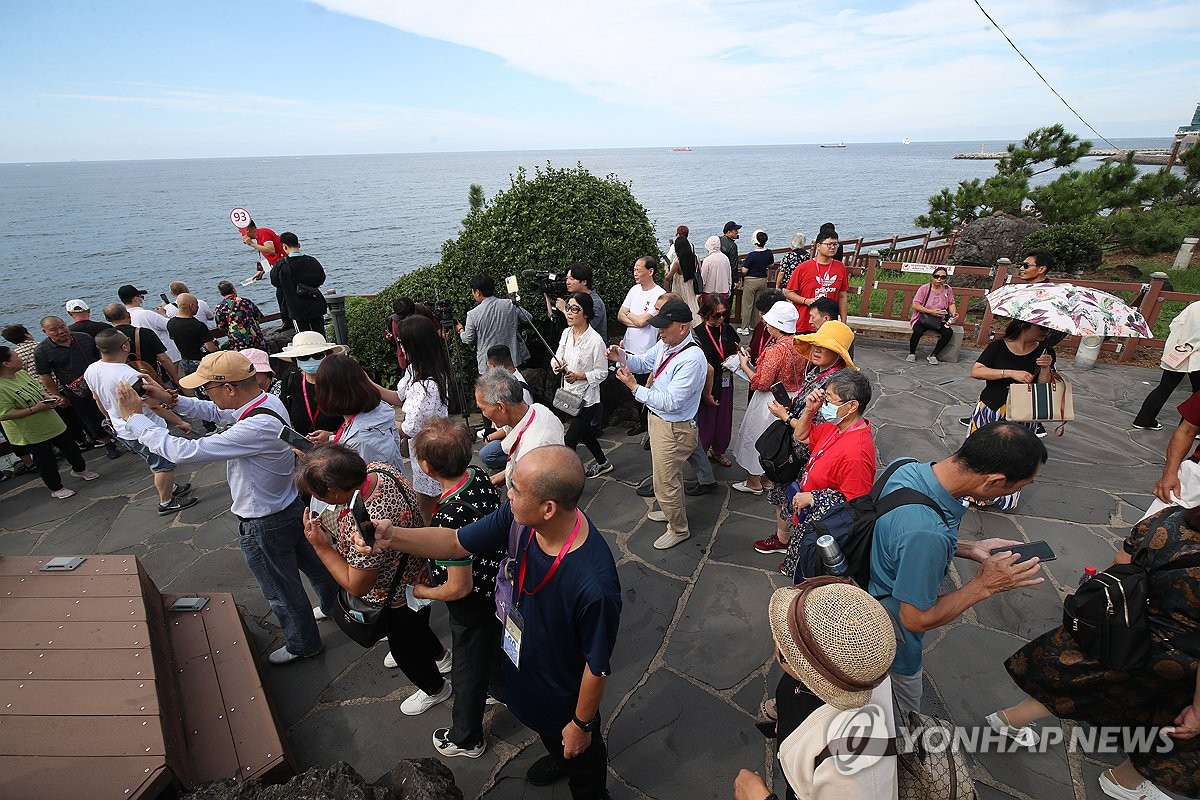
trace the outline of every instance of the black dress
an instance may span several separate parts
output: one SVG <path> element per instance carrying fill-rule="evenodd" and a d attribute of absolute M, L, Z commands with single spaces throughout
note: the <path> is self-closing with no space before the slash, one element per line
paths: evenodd
<path fill-rule="evenodd" d="M 1135 554 L 1135 562 L 1149 569 L 1149 614 L 1152 636 L 1152 653 L 1149 665 L 1137 671 L 1121 672 L 1109 669 L 1080 651 L 1074 638 L 1061 626 L 1023 646 L 1004 663 L 1017 685 L 1058 717 L 1088 722 L 1093 725 L 1152 729 L 1172 725 L 1177 714 L 1192 703 L 1200 654 L 1200 568 L 1184 569 L 1171 568 L 1171 562 L 1200 552 L 1200 533 L 1183 524 L 1184 509 L 1172 506 L 1138 524 L 1124 544 L 1126 552 Z M 1200 796 L 1200 738 L 1173 740 L 1170 752 L 1162 752 L 1156 729 L 1146 738 L 1152 746 L 1126 753 L 1139 773 L 1159 787 L 1191 797 Z"/>

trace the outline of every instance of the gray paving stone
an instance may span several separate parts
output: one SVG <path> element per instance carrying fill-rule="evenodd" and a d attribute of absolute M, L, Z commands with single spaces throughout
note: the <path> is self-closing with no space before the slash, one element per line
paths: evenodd
<path fill-rule="evenodd" d="M 31 552 L 36 555 L 55 555 L 86 554 L 98 552 L 98 546 L 114 517 L 119 514 L 125 500 L 119 498 L 107 500 L 93 501 L 81 506 L 77 512 L 45 536 Z"/>
<path fill-rule="evenodd" d="M 928 429 L 932 426 L 942 412 L 943 404 L 921 400 L 915 401 L 912 395 L 907 393 L 881 397 L 867 408 L 867 418 L 884 422 L 889 422 L 908 427 Z"/>
<path fill-rule="evenodd" d="M 1086 464 L 1143 464 L 1161 458 L 1162 449 L 1144 444 L 1144 440 L 1131 435 L 1129 430 L 1094 420 L 1077 416 L 1076 420 L 1069 423 L 1062 437 L 1051 435 L 1044 439 L 1053 459 L 1057 457 Z M 1046 426 L 1052 435 L 1054 427 Z"/>
<path fill-rule="evenodd" d="M 224 515 L 230 516 L 229 511 L 231 500 L 228 490 L 221 491 L 218 487 L 193 488 L 191 496 L 196 497 L 198 502 L 178 513 L 175 518 L 180 522 L 191 525 L 200 525 Z"/>
<path fill-rule="evenodd" d="M 1029 640 L 1060 625 L 1062 620 L 1062 600 L 1048 577 L 1043 574 L 1044 582 L 1035 586 L 1012 590 L 994 595 L 972 607 L 980 625 L 1015 635 L 1024 640 Z M 975 562 L 963 559 L 956 559 L 956 566 L 964 583 L 972 579 L 976 573 L 978 566 Z M 1051 562 L 1050 566 L 1060 562 Z"/>
<path fill-rule="evenodd" d="M 0 534 L 0 556 L 28 555 L 35 544 L 44 534 L 39 531 L 13 531 Z"/>
<path fill-rule="evenodd" d="M 172 543 L 150 548 L 144 555 L 138 555 L 149 575 L 159 587 L 168 586 L 199 558 L 199 554 L 192 546 L 185 543 Z"/>
<path fill-rule="evenodd" d="M 740 690 L 731 697 L 733 703 L 753 719 L 758 719 L 760 715 L 760 708 L 764 701 L 775 696 L 775 688 L 778 683 L 781 673 L 778 667 L 774 667 L 767 675 L 754 677 Z"/>
<path fill-rule="evenodd" d="M 584 508 L 586 512 L 595 524 L 603 530 L 624 533 L 633 529 L 646 512 L 645 500 L 636 495 L 636 486 L 632 487 L 614 480 L 603 481 L 595 496 Z"/>
<path fill-rule="evenodd" d="M 766 765 L 762 741 L 749 716 L 669 672 L 659 671 L 640 689 L 614 724 L 608 742 L 611 765 L 628 782 L 652 798 L 727 797 L 736 768 L 729 766 L 732 762 L 761 773 Z"/>
<path fill-rule="evenodd" d="M 704 535 L 701 527 L 697 527 L 689 538 L 668 550 L 657 550 L 653 548 L 653 542 L 666 531 L 666 523 L 644 520 L 626 541 L 625 546 L 629 553 L 656 567 L 681 578 L 686 578 L 694 573 L 706 549 L 710 543 L 711 534 Z"/>
<path fill-rule="evenodd" d="M 601 710 L 606 714 L 641 680 L 655 655 L 662 646 L 685 586 L 685 582 L 661 576 L 639 562 L 627 562 L 618 566 L 623 602 L 620 631 L 612 660 L 612 669 Z"/>
<path fill-rule="evenodd" d="M 772 646 L 766 612 L 772 586 L 762 573 L 735 567 L 711 564 L 702 572 L 672 637 L 666 656 L 667 662 L 683 673 L 718 689 L 731 688 L 761 666 Z"/>
<path fill-rule="evenodd" d="M 1106 529 L 1097 528 L 1049 520 L 1026 521 L 1023 526 L 1031 540 L 1046 540 L 1059 559 L 1045 565 L 1064 586 L 1075 587 L 1085 565 L 1093 565 L 1102 569 L 1110 564 L 1116 551 Z"/>
<path fill-rule="evenodd" d="M 1060 458 L 1058 453 L 1052 452 L 1049 460 L 1038 473 L 1034 483 L 1052 483 L 1058 485 L 1067 485 L 1089 487 L 1115 493 L 1121 492 L 1131 485 L 1153 485 L 1161 471 L 1161 466 L 1133 465 L 1118 466 L 1105 464 L 1082 464 Z"/>
<path fill-rule="evenodd" d="M 715 562 L 736 564 L 757 569 L 770 570 L 784 558 L 784 554 L 761 554 L 754 550 L 753 544 L 755 540 L 768 537 L 776 530 L 775 525 L 771 520 L 745 516 L 738 514 L 731 514 L 719 531 L 710 549 L 710 559 Z"/>
<path fill-rule="evenodd" d="M 51 498 L 48 491 L 41 482 L 37 481 L 36 485 L 29 483 L 28 488 L 5 495 L 3 507 L 5 528 L 10 531 L 31 530 L 47 531 L 89 505 L 90 499 L 77 495 L 62 501 Z"/>
<path fill-rule="evenodd" d="M 1113 496 L 1102 490 L 1068 486 L 1061 486 L 1040 482 L 1036 480 L 1023 490 L 1017 513 L 1023 516 L 1033 516 L 1089 524 L 1108 524 L 1116 510 L 1117 502 Z"/>
<path fill-rule="evenodd" d="M 925 462 L 939 461 L 950 455 L 960 442 L 954 439 L 948 444 L 925 428 L 907 427 L 900 424 L 886 424 L 877 428 L 874 435 L 878 462 L 885 465 L 899 457 L 913 457 Z M 874 416 L 869 413 L 869 417 L 874 423 Z M 956 426 L 965 433 L 965 429 Z"/>
<path fill-rule="evenodd" d="M 290 699 L 286 706 L 277 708 L 283 724 L 288 727 L 300 720 L 315 703 L 332 680 L 363 654 L 361 646 L 344 636 L 334 625 L 331 631 L 328 625 L 320 627 L 324 651 L 313 657 L 297 660 L 281 666 L 268 665 L 265 660 L 270 650 L 283 644 L 282 640 L 271 644 L 266 651 L 260 653 L 263 677 L 274 697 L 286 697 Z M 426 713 L 433 714 L 435 710 L 449 718 L 449 714 L 439 708 Z M 391 704 L 396 714 L 400 716 L 397 704 Z"/>
<path fill-rule="evenodd" d="M 218 549 L 231 546 L 236 547 L 238 540 L 238 521 L 230 514 L 223 514 L 208 521 L 194 529 L 192 541 L 197 548 L 205 551 Z"/>
<path fill-rule="evenodd" d="M 159 586 L 162 590 L 182 593 L 193 592 L 228 592 L 233 594 L 239 607 L 245 608 L 251 615 L 261 617 L 270 613 L 269 606 L 250 572 L 240 551 L 235 549 L 222 549 L 199 555 L 186 572 L 167 584 Z"/>

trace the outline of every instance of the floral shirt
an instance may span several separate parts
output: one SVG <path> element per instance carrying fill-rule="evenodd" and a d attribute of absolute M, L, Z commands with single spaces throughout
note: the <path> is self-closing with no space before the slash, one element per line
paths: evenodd
<path fill-rule="evenodd" d="M 254 348 L 268 351 L 266 342 L 258 322 L 261 312 L 250 299 L 238 296 L 224 298 L 215 308 L 215 326 L 226 331 L 228 340 L 228 349 L 235 350 Z"/>
<path fill-rule="evenodd" d="M 777 281 L 779 286 L 786 286 L 790 280 L 792 273 L 797 265 L 808 259 L 808 252 L 804 249 L 793 250 L 784 255 L 779 264 Z"/>
<path fill-rule="evenodd" d="M 374 586 L 362 599 L 371 605 L 382 606 L 386 601 L 389 590 L 398 569 L 403 570 L 400 583 L 391 602 L 392 608 L 406 604 L 404 585 L 410 582 L 423 564 L 422 560 L 401 552 L 390 549 L 378 554 L 362 555 L 355 550 L 351 544 L 356 525 L 347 507 L 338 507 L 333 512 L 337 522 L 333 545 L 352 568 L 363 570 L 379 570 Z M 416 495 L 401 472 L 387 464 L 371 463 L 367 472 L 377 474 L 378 480 L 372 492 L 364 500 L 370 519 L 389 519 L 395 527 L 416 528 L 425 526 Z"/>
<path fill-rule="evenodd" d="M 784 337 L 764 347 L 759 357 L 754 377 L 750 381 L 751 390 L 766 391 L 776 382 L 782 382 L 790 395 L 801 388 L 807 362 L 794 349 L 791 337 Z"/>

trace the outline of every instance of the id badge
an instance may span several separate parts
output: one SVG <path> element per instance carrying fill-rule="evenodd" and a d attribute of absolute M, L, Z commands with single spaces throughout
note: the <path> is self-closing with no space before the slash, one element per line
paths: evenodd
<path fill-rule="evenodd" d="M 726 370 L 722 370 L 721 385 L 723 388 L 732 386 L 732 373 Z"/>
<path fill-rule="evenodd" d="M 513 607 L 513 595 L 515 560 L 511 557 L 505 557 L 501 562 L 496 578 L 494 596 L 496 615 L 498 620 L 505 624 L 508 617 L 509 612 Z"/>
<path fill-rule="evenodd" d="M 519 661 L 521 646 L 523 620 L 518 609 L 514 606 L 509 609 L 507 617 L 504 621 L 502 641 L 502 647 L 505 654 L 515 666 L 519 668 Z"/>

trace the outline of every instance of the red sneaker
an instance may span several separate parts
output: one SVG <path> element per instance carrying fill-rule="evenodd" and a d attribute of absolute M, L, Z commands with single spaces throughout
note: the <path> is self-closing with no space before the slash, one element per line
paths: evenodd
<path fill-rule="evenodd" d="M 758 552 L 763 554 L 780 553 L 786 553 L 788 549 L 788 544 L 780 540 L 777 535 L 773 533 L 770 537 L 760 540 L 754 542 L 754 549 Z"/>

